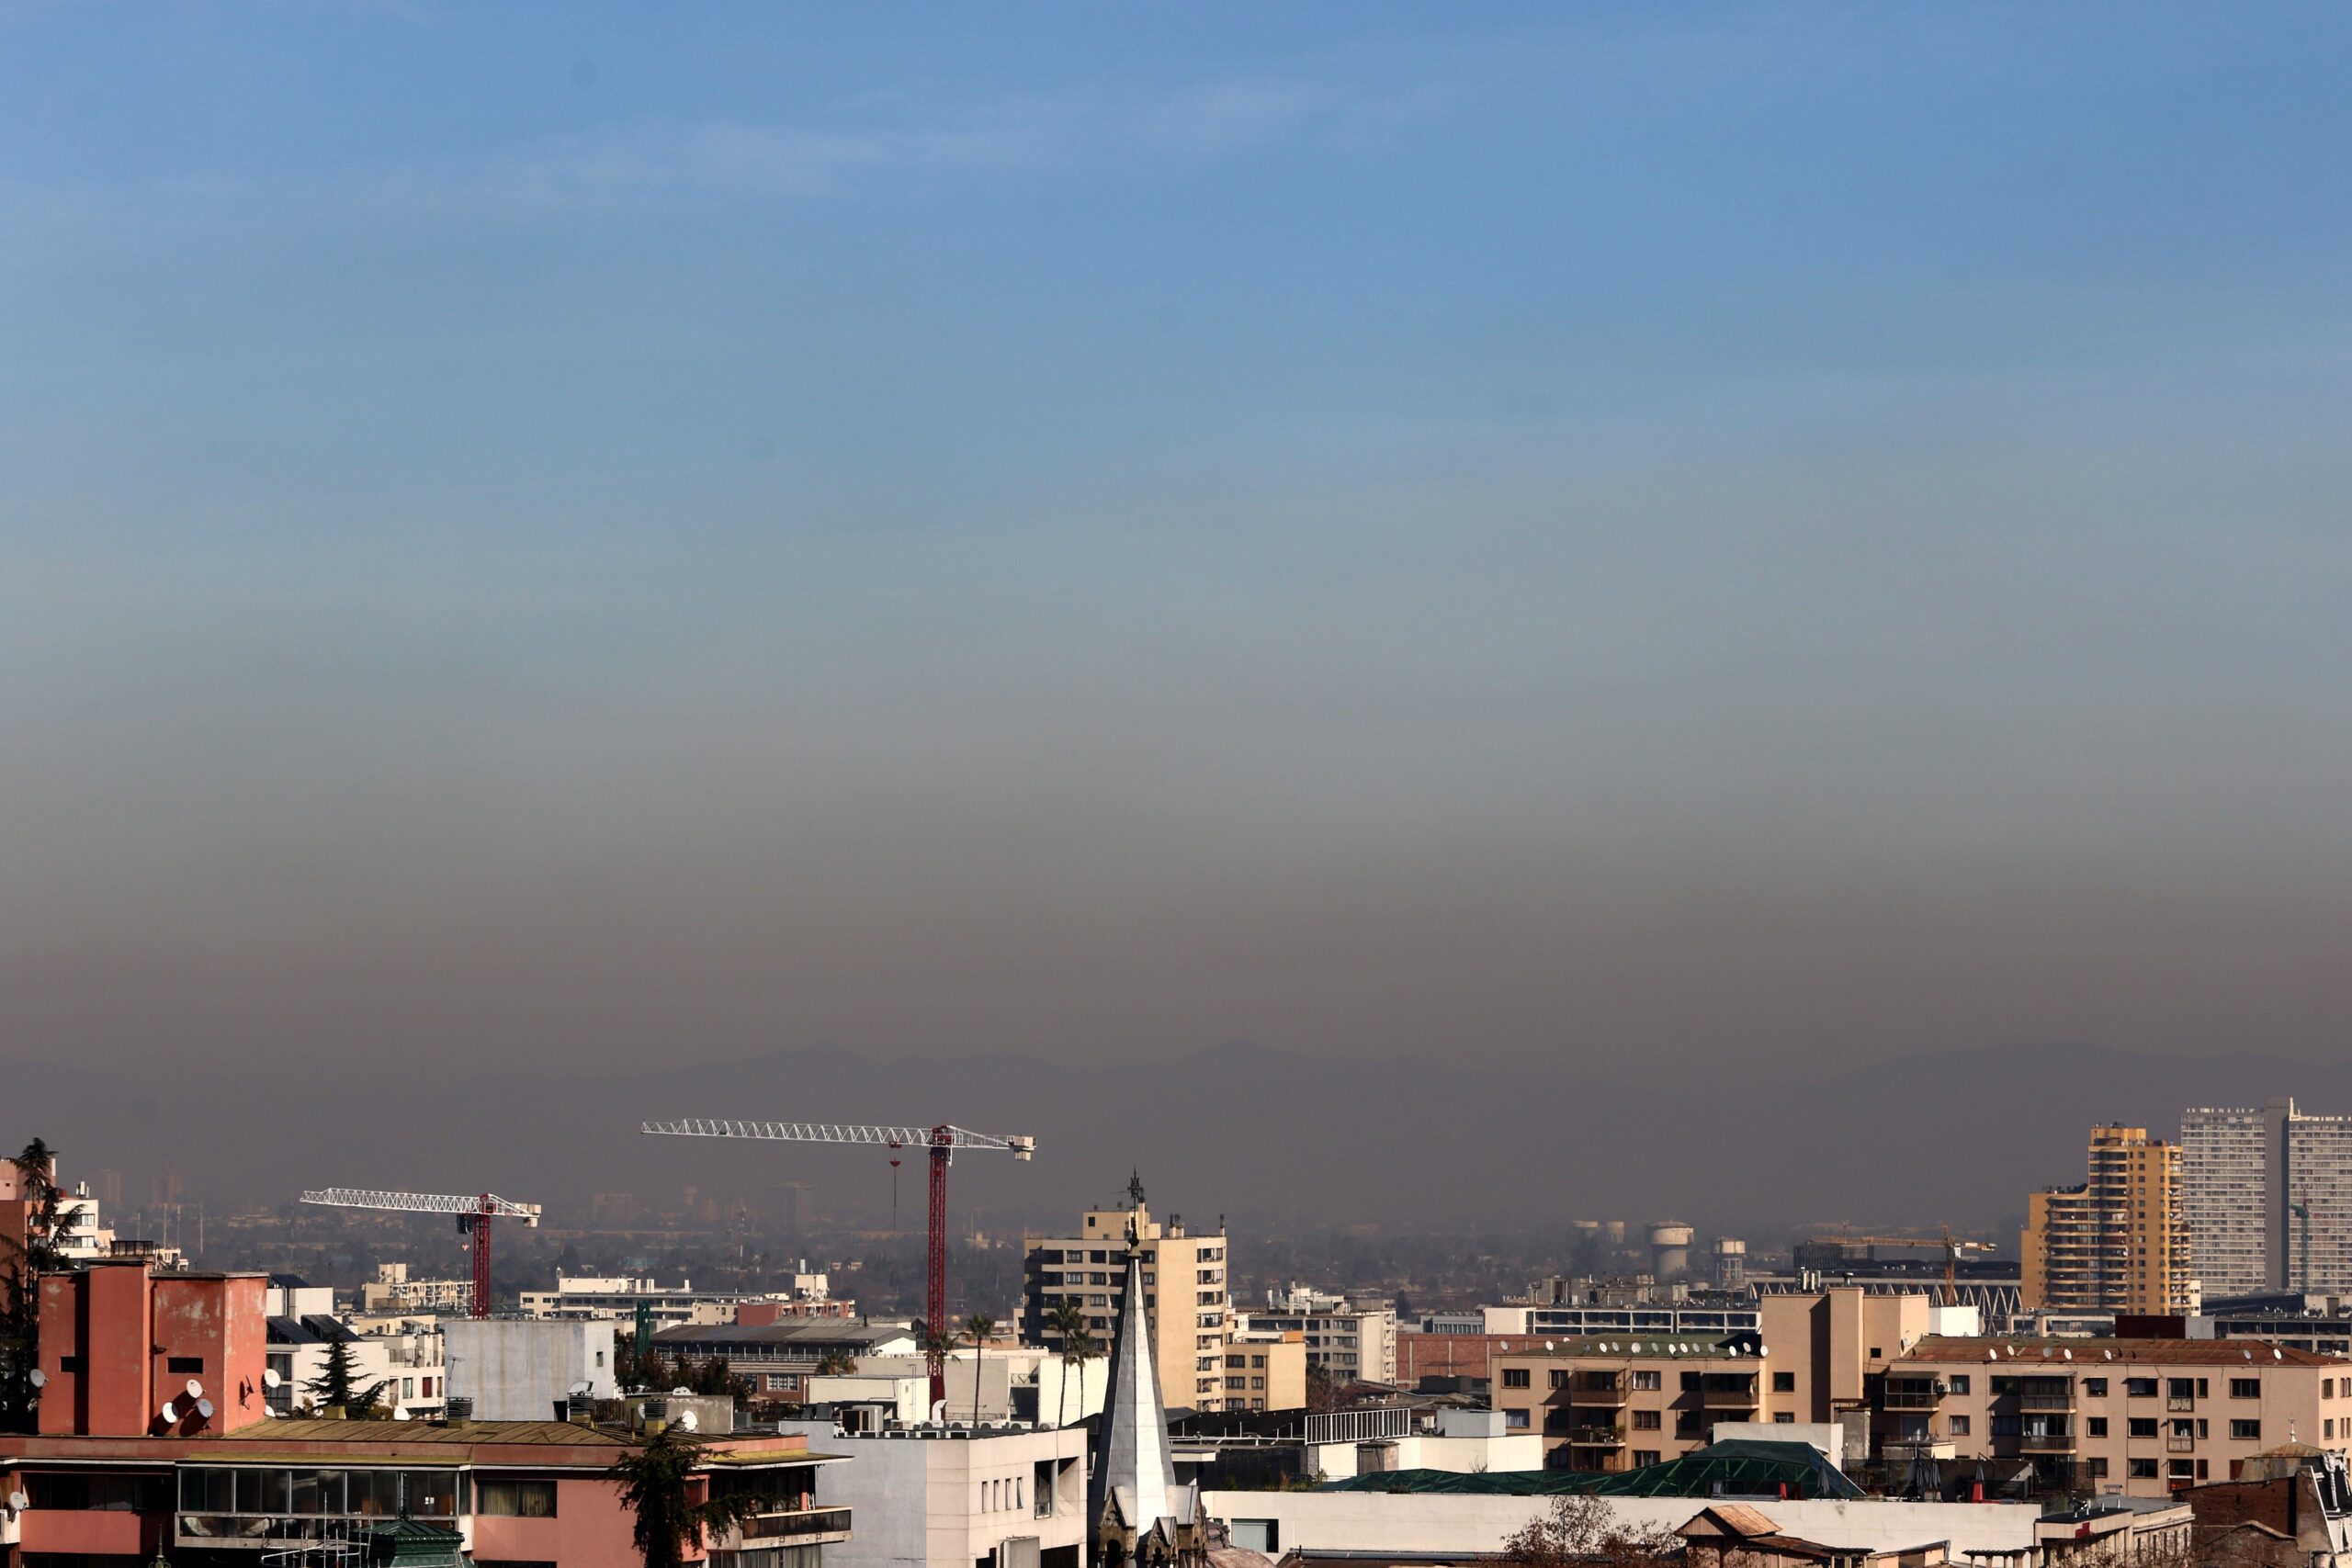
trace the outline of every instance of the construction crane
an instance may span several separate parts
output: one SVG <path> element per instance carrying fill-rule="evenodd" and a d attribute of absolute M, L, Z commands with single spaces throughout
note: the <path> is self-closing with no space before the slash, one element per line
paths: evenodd
<path fill-rule="evenodd" d="M 1842 1228 L 1819 1227 L 1829 1232 L 1817 1239 L 1847 1246 L 1875 1247 L 1939 1250 L 1945 1255 L 1944 1305 L 1957 1305 L 1957 1265 L 1962 1252 L 1992 1253 L 1996 1247 L 1990 1243 L 1955 1237 L 1947 1224 L 1934 1236 L 1909 1236 L 1853 1234 Z"/>
<path fill-rule="evenodd" d="M 1016 1160 L 1028 1161 L 1035 1156 L 1035 1137 L 982 1134 L 949 1124 L 919 1127 L 694 1119 L 644 1122 L 642 1132 L 646 1134 L 876 1145 L 891 1150 L 894 1166 L 899 1148 L 924 1146 L 930 1154 L 925 1325 L 934 1336 L 948 1334 L 946 1280 L 946 1171 L 956 1150 L 986 1150 L 1010 1152 Z M 945 1397 L 943 1359 L 934 1351 L 926 1351 L 931 1407 L 937 1410 Z"/>
<path fill-rule="evenodd" d="M 303 1191 L 300 1201 L 306 1203 L 371 1210 L 457 1215 L 458 1229 L 465 1236 L 472 1266 L 471 1316 L 487 1317 L 491 1295 L 492 1221 L 495 1218 L 513 1218 L 535 1229 L 539 1224 L 541 1206 L 535 1203 L 521 1203 L 486 1193 L 472 1197 L 336 1188 Z"/>

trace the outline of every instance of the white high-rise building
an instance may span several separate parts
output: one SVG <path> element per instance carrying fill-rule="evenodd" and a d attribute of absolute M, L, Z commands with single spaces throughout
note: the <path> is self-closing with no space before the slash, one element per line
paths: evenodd
<path fill-rule="evenodd" d="M 2337 1290 L 2352 1285 L 2352 1117 L 2308 1115 L 2298 1111 L 2291 1098 L 2270 1099 L 2262 1108 L 2198 1108 L 2184 1111 L 2182 1132 L 2184 1201 L 2189 1228 L 2191 1266 L 2207 1300 L 2276 1291 Z"/>

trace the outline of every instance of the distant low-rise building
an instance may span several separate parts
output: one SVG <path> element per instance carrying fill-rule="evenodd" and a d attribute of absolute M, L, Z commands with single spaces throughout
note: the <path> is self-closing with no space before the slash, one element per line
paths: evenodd
<path fill-rule="evenodd" d="M 468 1280 L 412 1278 L 406 1263 L 379 1264 L 375 1280 L 362 1284 L 359 1290 L 359 1309 L 366 1314 L 460 1314 L 471 1310 L 471 1281 Z"/>
<path fill-rule="evenodd" d="M 751 1380 L 753 1403 L 798 1404 L 807 1400 L 807 1381 L 835 1357 L 855 1363 L 867 1357 L 911 1357 L 920 1348 L 912 1329 L 899 1325 L 870 1325 L 848 1319 L 825 1317 L 784 1321 L 763 1325 L 720 1325 L 677 1327 L 656 1333 L 653 1345 L 663 1353 L 694 1361 L 724 1359 L 732 1373 Z"/>
<path fill-rule="evenodd" d="M 1361 1307 L 1342 1297 L 1293 1285 L 1287 1291 L 1270 1292 L 1267 1308 L 1236 1314 L 1236 1333 L 1242 1336 L 1298 1335 L 1303 1342 L 1306 1364 L 1340 1381 L 1395 1383 L 1398 1375 L 1396 1350 L 1397 1326 L 1395 1312 L 1387 1306 Z"/>
<path fill-rule="evenodd" d="M 773 1322 L 788 1315 L 850 1315 L 854 1305 L 829 1300 L 824 1275 L 798 1276 L 817 1282 L 814 1295 L 719 1290 L 695 1290 L 687 1280 L 675 1287 L 662 1286 L 649 1277 L 560 1276 L 553 1291 L 522 1292 L 519 1305 L 525 1315 L 537 1318 L 633 1320 L 642 1308 L 656 1329 L 699 1325 Z"/>

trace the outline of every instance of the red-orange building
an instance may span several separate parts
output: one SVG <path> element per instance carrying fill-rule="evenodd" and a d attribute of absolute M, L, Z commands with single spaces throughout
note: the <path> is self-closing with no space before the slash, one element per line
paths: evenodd
<path fill-rule="evenodd" d="M 162 1552 L 181 1568 L 232 1564 L 260 1568 L 264 1553 L 326 1547 L 395 1528 L 481 1563 L 625 1568 L 639 1562 L 613 1466 L 637 1444 L 628 1429 L 550 1422 L 415 1422 L 273 1418 L 265 1402 L 265 1277 L 258 1274 L 154 1274 L 143 1261 L 103 1262 L 41 1279 L 39 1433 L 0 1438 L 0 1568 L 136 1568 Z M 820 1568 L 822 1545 L 849 1539 L 848 1510 L 815 1506 L 815 1466 L 830 1461 L 795 1435 L 713 1436 L 694 1483 L 698 1496 L 731 1493 L 754 1499 L 757 1517 L 707 1543 L 712 1568 Z"/>
<path fill-rule="evenodd" d="M 265 1274 L 155 1274 L 144 1260 L 97 1263 L 40 1280 L 40 1369 L 45 1381 L 39 1404 L 41 1433 L 110 1437 L 226 1434 L 263 1418 L 266 1351 Z"/>
<path fill-rule="evenodd" d="M 565 1423 L 448 1423 L 271 1419 L 226 1436 L 0 1438 L 0 1497 L 21 1490 L 30 1506 L 0 1527 L 0 1562 L 6 1568 L 137 1568 L 162 1551 L 177 1568 L 231 1564 L 261 1568 L 263 1554 L 353 1539 L 401 1519 L 448 1532 L 477 1564 L 560 1563 L 565 1568 L 630 1568 L 639 1562 L 611 1466 L 633 1446 L 626 1431 Z M 804 1436 L 718 1437 L 710 1442 L 696 1488 L 754 1496 L 760 1512 L 748 1527 L 713 1538 L 704 1554 L 715 1568 L 820 1568 L 822 1545 L 849 1539 L 849 1510 L 814 1506 L 815 1467 L 832 1458 L 809 1452 Z"/>

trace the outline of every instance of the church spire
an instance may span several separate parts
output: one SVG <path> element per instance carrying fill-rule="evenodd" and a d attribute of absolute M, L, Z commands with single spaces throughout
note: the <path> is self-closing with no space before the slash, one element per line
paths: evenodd
<path fill-rule="evenodd" d="M 1130 1228 L 1124 1290 L 1089 1484 L 1089 1518 L 1099 1563 L 1134 1557 L 1138 1541 L 1165 1520 L 1162 1539 L 1193 1522 L 1192 1495 L 1177 1486 L 1164 1406 L 1161 1403 L 1151 1336 L 1143 1299 L 1141 1247 Z"/>

